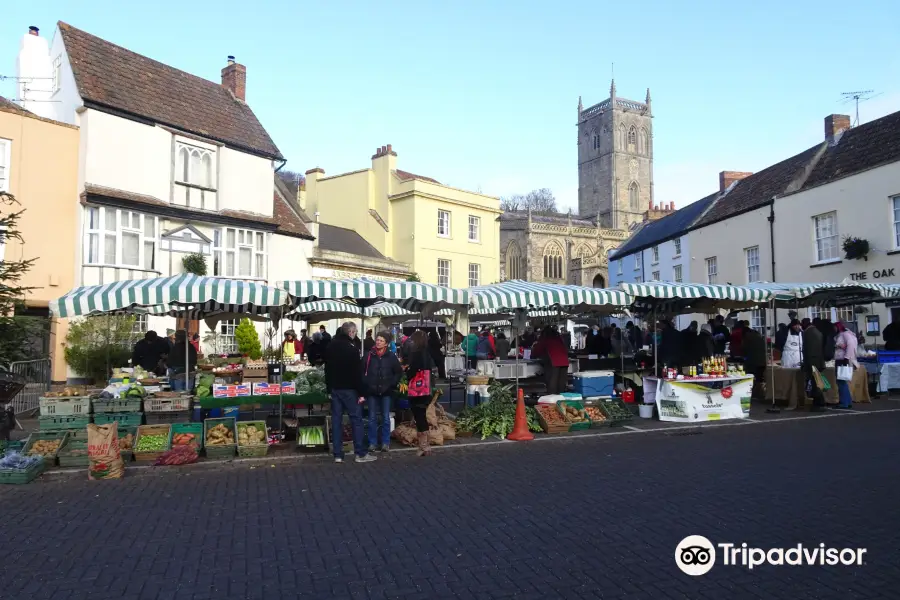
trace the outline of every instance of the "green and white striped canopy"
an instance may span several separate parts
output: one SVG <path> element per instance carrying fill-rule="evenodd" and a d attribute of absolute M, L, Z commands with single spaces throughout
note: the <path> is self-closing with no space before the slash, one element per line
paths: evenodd
<path fill-rule="evenodd" d="M 186 274 L 180 276 L 120 281 L 101 285 L 80 287 L 49 303 L 49 309 L 52 315 L 60 318 L 115 313 L 156 311 L 155 314 L 173 314 L 182 315 L 189 311 L 206 316 L 212 312 L 229 312 L 239 314 L 276 314 L 289 300 L 288 295 L 282 290 L 259 283 L 216 277 L 208 277 Z"/>
<path fill-rule="evenodd" d="M 594 311 L 602 311 L 609 312 L 621 309 L 630 305 L 633 299 L 621 290 L 611 289 L 601 289 L 568 285 L 559 285 L 513 280 L 495 284 L 471 288 L 472 302 L 473 309 L 470 314 L 485 314 L 505 312 L 521 309 L 547 309 L 559 306 L 563 313 Z"/>
<path fill-rule="evenodd" d="M 619 288 L 636 298 L 665 299 L 706 299 L 721 300 L 745 303 L 768 303 L 779 295 L 785 293 L 785 288 L 779 284 L 753 284 L 745 286 L 673 283 L 669 282 L 648 282 L 644 283 L 621 283 Z"/>
<path fill-rule="evenodd" d="M 340 300 L 321 300 L 300 304 L 295 307 L 288 316 L 288 318 L 300 320 L 319 321 L 344 318 L 373 318 L 405 316 L 410 316 L 414 314 L 398 305 L 386 302 L 380 302 L 368 307 L 363 307 L 351 302 Z"/>
<path fill-rule="evenodd" d="M 361 306 L 369 306 L 381 302 L 396 304 L 412 312 L 426 312 L 448 307 L 455 308 L 466 308 L 469 304 L 469 290 L 451 288 L 418 282 L 387 282 L 364 279 L 350 279 L 348 280 L 298 280 L 277 282 L 276 286 L 290 294 L 295 305 L 321 300 L 350 300 Z"/>

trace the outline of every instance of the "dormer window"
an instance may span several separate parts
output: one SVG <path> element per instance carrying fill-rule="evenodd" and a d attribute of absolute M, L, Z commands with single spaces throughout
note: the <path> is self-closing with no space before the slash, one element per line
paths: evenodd
<path fill-rule="evenodd" d="M 207 149 L 180 143 L 177 143 L 175 173 L 177 182 L 188 184 L 208 189 L 215 189 L 215 183 L 213 161 L 214 153 Z"/>

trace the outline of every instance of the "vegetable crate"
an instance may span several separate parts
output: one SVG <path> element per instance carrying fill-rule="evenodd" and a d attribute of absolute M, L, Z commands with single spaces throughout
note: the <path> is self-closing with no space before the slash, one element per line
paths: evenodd
<path fill-rule="evenodd" d="M 85 429 L 87 425 L 92 421 L 90 416 L 54 416 L 45 417 L 43 416 L 39 418 L 39 430 L 44 431 L 72 430 L 77 429 Z"/>
<path fill-rule="evenodd" d="M 584 407 L 583 402 L 571 400 L 563 400 L 556 403 L 557 407 L 571 422 L 569 431 L 585 430 L 591 427 L 591 422 L 584 411 Z M 583 420 L 577 421 L 574 413 L 577 412 Z"/>
<path fill-rule="evenodd" d="M 591 428 L 596 429 L 609 427 L 611 424 L 607 417 L 605 412 L 600 409 L 599 404 L 605 401 L 601 399 L 584 400 L 584 405 L 586 409 L 594 408 L 601 414 L 602 418 L 596 418 L 590 414 L 588 415 L 591 420 Z"/>
<path fill-rule="evenodd" d="M 69 437 L 69 432 L 65 431 L 46 431 L 42 432 L 35 432 L 31 434 L 23 449 L 23 454 L 28 455 L 35 443 L 42 440 L 49 440 L 53 441 L 58 440 L 59 444 L 54 452 L 48 455 L 44 455 L 44 468 L 51 468 L 56 462 L 56 458 L 61 447 L 64 446 Z"/>
<path fill-rule="evenodd" d="M 91 402 L 90 397 L 59 397 L 39 398 L 40 414 L 43 417 L 53 417 L 74 416 L 89 415 L 91 411 Z"/>
<path fill-rule="evenodd" d="M 242 457 L 263 457 L 267 455 L 268 449 L 268 440 L 266 424 L 264 421 L 242 421 L 237 424 L 238 455 Z M 250 443 L 243 445 L 241 443 L 241 436 L 242 432 L 251 426 L 257 428 L 257 431 L 261 430 L 263 434 L 263 441 L 260 443 Z"/>
<path fill-rule="evenodd" d="M 0 469 L 0 484 L 25 484 L 29 483 L 39 476 L 45 469 L 46 459 L 36 463 L 32 466 L 26 469 Z"/>
<path fill-rule="evenodd" d="M 99 413 L 124 413 L 141 412 L 142 400 L 139 398 L 126 398 L 124 399 L 97 399 L 93 400 L 92 408 L 95 415 Z"/>
<path fill-rule="evenodd" d="M 190 396 L 181 396 L 170 398 L 149 398 L 144 400 L 144 412 L 149 413 L 162 413 L 184 411 L 189 411 L 191 398 Z"/>
<path fill-rule="evenodd" d="M 118 429 L 118 437 L 120 441 L 120 455 L 123 461 L 129 462 L 134 458 L 133 449 L 136 436 L 137 428 L 136 426 L 124 427 L 120 425 Z M 129 433 L 132 436 L 131 447 L 127 449 L 122 449 L 122 441 Z"/>
<path fill-rule="evenodd" d="M 94 419 L 94 423 L 100 425 L 117 422 L 119 427 L 138 426 L 142 424 L 142 414 L 138 412 L 139 413 L 103 413 L 95 414 Z"/>
<path fill-rule="evenodd" d="M 236 451 L 236 446 L 235 419 L 232 417 L 225 417 L 221 418 L 212 418 L 204 420 L 204 443 L 206 451 L 206 456 L 211 459 L 217 459 L 228 460 L 234 458 Z M 232 432 L 235 442 L 231 444 L 210 444 L 208 440 L 209 430 L 221 423 Z"/>
<path fill-rule="evenodd" d="M 63 447 L 61 447 L 58 453 L 59 467 L 85 467 L 89 465 L 89 461 L 86 441 L 81 441 L 68 439 Z"/>
<path fill-rule="evenodd" d="M 204 435 L 202 423 L 176 423 L 171 425 L 171 431 L 169 441 L 169 448 L 177 446 L 172 442 L 177 436 L 185 434 L 191 434 L 195 436 L 189 443 L 197 449 L 198 455 L 203 445 L 203 439 Z"/>
<path fill-rule="evenodd" d="M 598 401 L 597 406 L 605 416 L 606 415 L 609 426 L 620 426 L 632 420 L 634 415 L 621 399 L 617 398 L 604 401 Z"/>
<path fill-rule="evenodd" d="M 21 452 L 27 440 L 4 440 L 0 439 L 0 456 L 4 455 L 7 452 Z"/>
<path fill-rule="evenodd" d="M 146 424 L 162 424 L 185 423 L 190 422 L 190 411 L 176 411 L 174 412 L 150 413 L 145 413 Z"/>
<path fill-rule="evenodd" d="M 555 434 L 568 432 L 571 424 L 567 417 L 559 411 L 558 407 L 551 404 L 543 404 L 535 407 L 538 417 L 539 423 L 546 434 Z M 560 415 L 564 422 L 560 423 L 550 423 L 542 412 L 541 407 L 545 410 L 553 411 Z"/>
<path fill-rule="evenodd" d="M 162 424 L 158 425 L 143 425 L 138 427 L 135 439 L 134 450 L 134 457 L 136 461 L 154 461 L 157 459 L 169 449 L 168 440 L 170 436 L 171 425 L 167 424 Z M 166 441 L 163 443 L 161 448 L 150 450 L 137 451 L 142 437 L 151 435 L 156 436 L 165 436 Z"/>
<path fill-rule="evenodd" d="M 321 452 L 327 450 L 331 439 L 331 425 L 332 421 L 330 416 L 311 416 L 307 417 L 298 418 L 297 439 L 297 447 L 306 452 Z M 320 433 L 312 431 L 317 429 Z"/>

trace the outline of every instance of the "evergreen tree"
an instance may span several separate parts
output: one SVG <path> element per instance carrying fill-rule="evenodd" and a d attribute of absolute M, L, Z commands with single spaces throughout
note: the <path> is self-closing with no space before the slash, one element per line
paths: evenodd
<path fill-rule="evenodd" d="M 256 330 L 252 323 L 248 318 L 243 318 L 235 330 L 235 337 L 239 352 L 243 355 L 246 355 L 255 360 L 259 359 L 262 355 L 261 343 Z"/>
<path fill-rule="evenodd" d="M 39 330 L 41 324 L 35 318 L 16 316 L 16 309 L 24 309 L 24 299 L 30 288 L 22 285 L 22 280 L 37 258 L 15 261 L 9 259 L 10 249 L 6 247 L 11 240 L 25 243 L 18 229 L 18 222 L 25 209 L 18 209 L 19 203 L 12 194 L 0 192 L 0 365 L 33 358 L 34 350 L 29 342 Z"/>

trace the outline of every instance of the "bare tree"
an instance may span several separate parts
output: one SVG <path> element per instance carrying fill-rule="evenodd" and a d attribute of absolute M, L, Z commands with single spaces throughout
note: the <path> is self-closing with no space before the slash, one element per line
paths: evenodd
<path fill-rule="evenodd" d="M 293 198 L 297 199 L 299 190 L 305 186 L 305 178 L 301 173 L 284 169 L 277 172 L 278 176 L 291 192 Z"/>
<path fill-rule="evenodd" d="M 501 209 L 505 211 L 524 211 L 530 208 L 534 214 L 553 214 L 558 212 L 556 199 L 551 190 L 547 188 L 540 188 L 542 189 L 534 190 L 525 195 L 517 194 L 501 198 Z"/>

